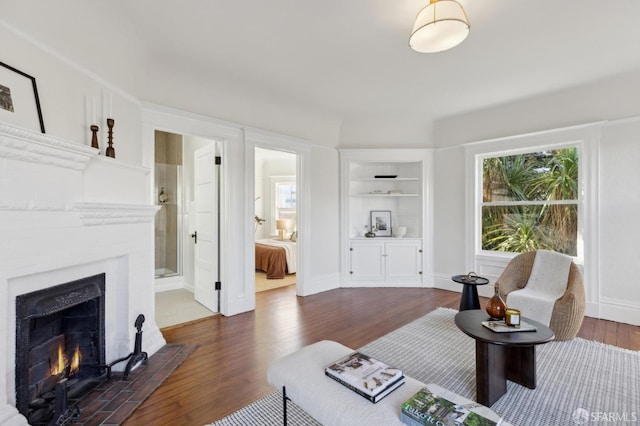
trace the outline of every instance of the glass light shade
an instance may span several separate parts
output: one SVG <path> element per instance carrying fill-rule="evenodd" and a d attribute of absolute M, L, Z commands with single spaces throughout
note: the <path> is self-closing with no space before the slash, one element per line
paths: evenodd
<path fill-rule="evenodd" d="M 468 35 L 470 28 L 470 24 L 462 6 L 455 0 L 430 0 L 430 4 L 421 10 L 418 14 L 409 40 L 409 44 L 411 48 L 418 52 L 425 53 L 433 53 L 443 51 L 451 48 L 461 43 Z"/>

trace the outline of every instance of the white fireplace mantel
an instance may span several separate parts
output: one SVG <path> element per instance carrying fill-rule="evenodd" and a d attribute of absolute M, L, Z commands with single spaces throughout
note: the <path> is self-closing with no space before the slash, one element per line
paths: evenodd
<path fill-rule="evenodd" d="M 150 170 L 100 155 L 98 150 L 87 146 L 0 123 L 0 251 L 0 311 L 6 313 L 0 317 L 0 424 L 25 425 L 27 420 L 15 410 L 15 354 L 16 350 L 15 299 L 18 295 L 71 281 L 97 273 L 106 273 L 106 362 L 126 356 L 133 350 L 136 329 L 133 324 L 139 313 L 146 317 L 143 329 L 143 349 L 151 355 L 166 344 L 155 322 L 153 224 L 158 207 L 150 203 Z"/>
<path fill-rule="evenodd" d="M 48 135 L 9 125 L 0 123 L 0 157 L 41 164 L 45 164 L 77 170 L 83 170 L 92 158 L 99 154 L 99 150 L 79 144 L 73 143 Z"/>

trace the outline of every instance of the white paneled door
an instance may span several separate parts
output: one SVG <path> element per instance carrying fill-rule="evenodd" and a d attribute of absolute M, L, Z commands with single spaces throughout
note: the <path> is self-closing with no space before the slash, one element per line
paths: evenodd
<path fill-rule="evenodd" d="M 219 312 L 218 299 L 215 288 L 215 284 L 218 279 L 218 202 L 218 186 L 216 180 L 215 145 L 212 145 L 196 150 L 194 154 L 194 199 L 196 219 L 196 232 L 194 236 L 195 248 L 195 258 L 194 289 L 195 300 L 214 312 Z"/>

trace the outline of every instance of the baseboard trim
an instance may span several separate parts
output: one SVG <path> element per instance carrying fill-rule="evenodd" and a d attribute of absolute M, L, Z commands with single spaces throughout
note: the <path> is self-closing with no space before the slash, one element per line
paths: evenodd
<path fill-rule="evenodd" d="M 341 286 L 344 288 L 422 288 L 425 286 L 419 282 L 405 282 L 407 283 L 399 282 L 394 282 L 392 283 L 388 282 L 349 282 Z"/>
<path fill-rule="evenodd" d="M 159 278 L 155 278 L 155 293 L 157 293 L 174 290 L 185 288 L 188 287 L 184 285 L 182 276 L 171 276 L 173 277 Z"/>
<path fill-rule="evenodd" d="M 311 278 L 310 283 L 305 283 L 304 287 L 303 292 L 300 296 L 307 296 L 323 292 L 334 289 L 340 288 L 340 273 L 333 273 L 331 274 L 327 274 L 315 276 Z"/>
<path fill-rule="evenodd" d="M 602 298 L 599 305 L 600 319 L 604 319 L 629 324 L 636 326 L 640 326 L 640 307 L 617 300 L 613 299 Z"/>

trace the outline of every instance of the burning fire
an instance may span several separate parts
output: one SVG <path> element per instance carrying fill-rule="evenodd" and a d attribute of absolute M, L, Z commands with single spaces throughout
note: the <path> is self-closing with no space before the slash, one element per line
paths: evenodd
<path fill-rule="evenodd" d="M 70 366 L 70 375 L 71 375 L 78 371 L 79 369 L 80 362 L 82 358 L 80 353 L 79 346 L 76 346 L 76 347 L 73 354 Z"/>
<path fill-rule="evenodd" d="M 63 350 L 61 345 L 59 345 L 58 347 L 58 351 L 57 364 L 52 365 L 52 372 L 51 370 L 52 375 L 58 375 L 64 372 L 66 367 L 65 362 Z"/>
<path fill-rule="evenodd" d="M 82 357 L 78 346 L 77 345 L 71 357 L 71 362 L 67 363 L 68 358 L 65 355 L 63 350 L 62 345 L 58 345 L 57 360 L 54 360 L 54 364 L 51 369 L 51 375 L 59 375 L 63 374 L 68 377 L 72 375 L 79 370 L 80 360 L 81 362 Z"/>

